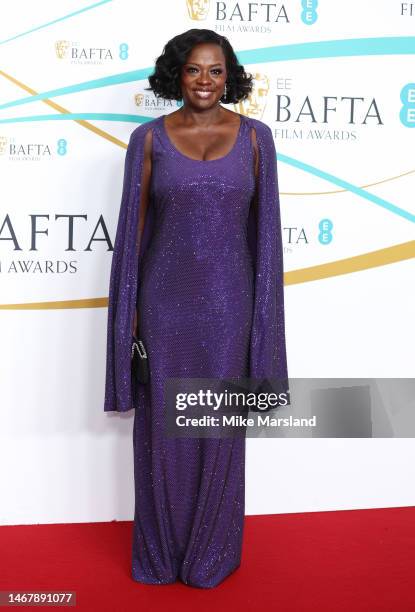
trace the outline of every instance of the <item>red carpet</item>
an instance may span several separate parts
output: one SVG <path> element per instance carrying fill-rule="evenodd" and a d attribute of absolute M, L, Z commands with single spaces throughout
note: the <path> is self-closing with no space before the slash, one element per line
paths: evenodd
<path fill-rule="evenodd" d="M 268 610 L 282 612 L 316 611 L 321 612 L 415 612 L 415 507 L 325 512 L 246 517 L 242 565 L 238 570 L 215 589 L 199 589 L 181 584 L 155 586 L 136 583 L 130 578 L 131 522 L 58 525 L 0 526 L 0 590 L 43 590 L 76 591 L 77 601 L 76 610 L 124 612 L 138 610 L 172 610 L 204 612 L 235 611 Z"/>

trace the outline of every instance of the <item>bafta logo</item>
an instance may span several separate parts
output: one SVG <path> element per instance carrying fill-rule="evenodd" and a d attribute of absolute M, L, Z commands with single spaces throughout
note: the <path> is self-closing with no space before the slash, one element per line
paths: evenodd
<path fill-rule="evenodd" d="M 66 53 L 70 45 L 70 41 L 61 40 L 55 42 L 55 50 L 56 54 L 59 59 L 63 59 L 66 55 Z"/>
<path fill-rule="evenodd" d="M 255 73 L 253 76 L 253 89 L 248 98 L 234 105 L 237 112 L 261 120 L 263 116 L 266 106 L 267 98 L 270 86 L 269 83 L 269 79 L 265 74 Z"/>
<path fill-rule="evenodd" d="M 190 19 L 194 20 L 199 21 L 205 20 L 208 14 L 209 10 L 210 0 L 186 0 L 187 8 Z"/>
<path fill-rule="evenodd" d="M 6 150 L 8 139 L 6 136 L 0 136 L 0 155 L 4 154 L 6 151 Z"/>
<path fill-rule="evenodd" d="M 144 94 L 142 93 L 137 93 L 139 94 L 135 94 L 134 98 L 135 102 L 135 105 L 139 107 L 142 105 L 144 98 Z"/>

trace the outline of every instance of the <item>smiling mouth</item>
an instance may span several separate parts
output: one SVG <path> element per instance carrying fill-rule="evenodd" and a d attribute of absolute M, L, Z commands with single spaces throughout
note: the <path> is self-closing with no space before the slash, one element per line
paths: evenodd
<path fill-rule="evenodd" d="M 214 91 L 200 90 L 194 90 L 195 95 L 196 95 L 201 98 L 207 98 L 214 93 L 212 92 Z"/>

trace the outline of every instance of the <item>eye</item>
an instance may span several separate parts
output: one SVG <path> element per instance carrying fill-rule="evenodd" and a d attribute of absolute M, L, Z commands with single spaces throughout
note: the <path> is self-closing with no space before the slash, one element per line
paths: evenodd
<path fill-rule="evenodd" d="M 216 68 L 218 69 L 212 69 L 212 72 L 216 74 L 220 74 L 224 71 L 220 68 Z M 195 71 L 199 70 L 195 67 L 188 67 L 186 70 L 186 72 L 189 72 Z"/>

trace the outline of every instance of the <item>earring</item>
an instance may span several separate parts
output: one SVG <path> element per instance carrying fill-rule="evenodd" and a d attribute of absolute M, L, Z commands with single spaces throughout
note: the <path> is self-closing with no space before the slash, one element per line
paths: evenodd
<path fill-rule="evenodd" d="M 223 92 L 223 97 L 226 98 L 227 92 L 227 86 L 225 81 L 224 94 Z"/>

